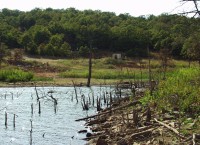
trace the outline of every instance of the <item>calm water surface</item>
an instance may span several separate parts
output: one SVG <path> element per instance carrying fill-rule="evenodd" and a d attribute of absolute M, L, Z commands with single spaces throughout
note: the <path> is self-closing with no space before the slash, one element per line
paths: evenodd
<path fill-rule="evenodd" d="M 84 145 L 86 142 L 80 139 L 85 138 L 85 134 L 79 134 L 76 132 L 85 128 L 84 121 L 78 122 L 73 121 L 75 120 L 96 113 L 96 108 L 90 108 L 89 111 L 83 111 L 80 101 L 81 99 L 81 94 L 84 94 L 86 97 L 91 96 L 93 91 L 94 96 L 99 96 L 104 91 L 111 91 L 111 87 L 92 87 L 92 92 L 91 89 L 85 87 L 77 88 L 79 99 L 79 103 L 76 102 L 75 95 L 73 87 L 38 87 L 37 89 L 40 97 L 44 97 L 41 101 L 41 114 L 38 113 L 39 109 L 36 95 L 34 87 L 27 87 L 19 88 L 0 88 L 0 145 L 29 145 L 30 141 L 31 119 L 33 124 L 32 133 L 32 144 L 35 145 Z M 46 97 L 48 91 L 54 91 L 53 96 L 55 98 L 58 100 L 57 111 L 55 114 L 54 109 L 54 102 L 48 97 Z M 16 114 L 16 118 L 15 122 L 16 126 L 14 129 L 13 124 L 13 120 L 14 114 Z M 6 129 L 5 122 L 5 111 L 7 114 L 7 127 Z M 33 104 L 33 116 L 31 113 L 31 104 Z"/>

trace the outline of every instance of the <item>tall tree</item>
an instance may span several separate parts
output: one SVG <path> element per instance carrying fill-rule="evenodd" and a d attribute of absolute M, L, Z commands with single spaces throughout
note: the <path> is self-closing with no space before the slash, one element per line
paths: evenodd
<path fill-rule="evenodd" d="M 183 47 L 182 53 L 191 60 L 198 60 L 199 62 L 199 67 L 200 65 L 200 37 L 199 33 L 196 33 L 192 35 L 187 39 L 186 40 Z"/>

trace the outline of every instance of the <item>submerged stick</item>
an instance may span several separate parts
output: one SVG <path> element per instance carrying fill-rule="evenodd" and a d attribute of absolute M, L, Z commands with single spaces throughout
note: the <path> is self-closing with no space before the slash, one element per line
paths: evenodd
<path fill-rule="evenodd" d="M 31 114 L 33 117 L 33 102 L 31 105 Z"/>
<path fill-rule="evenodd" d="M 110 92 L 110 108 L 111 106 L 113 101 L 112 100 L 112 92 Z"/>
<path fill-rule="evenodd" d="M 54 101 L 54 112 L 56 115 L 57 109 L 57 105 Z"/>
<path fill-rule="evenodd" d="M 94 95 L 92 91 L 92 97 L 93 101 L 92 99 L 93 102 L 92 103 L 94 107 L 94 101 L 95 103 L 94 99 Z"/>
<path fill-rule="evenodd" d="M 35 84 L 35 90 L 37 98 L 37 100 L 38 102 L 40 98 L 39 97 L 38 92 Z"/>
<path fill-rule="evenodd" d="M 85 99 L 85 95 L 80 96 L 82 97 L 83 105 L 82 102 L 81 102 L 83 109 L 84 110 L 89 110 L 89 106 L 88 101 L 86 103 Z"/>
<path fill-rule="evenodd" d="M 7 112 L 5 112 L 5 126 L 7 129 Z"/>
<path fill-rule="evenodd" d="M 106 95 L 105 91 L 103 95 L 104 103 L 105 105 L 107 101 L 106 100 Z"/>
<path fill-rule="evenodd" d="M 88 101 L 90 105 L 91 103 L 91 101 L 89 93 L 88 95 Z"/>
<path fill-rule="evenodd" d="M 52 94 L 49 96 L 54 102 L 54 111 L 56 114 L 57 110 L 57 105 L 58 103 L 56 98 L 54 98 Z"/>
<path fill-rule="evenodd" d="M 39 102 L 39 112 L 37 113 L 41 114 L 41 109 L 40 100 Z"/>
<path fill-rule="evenodd" d="M 108 111 L 104 112 L 94 115 L 93 115 L 86 117 L 75 120 L 76 121 L 80 121 L 85 120 L 90 118 L 94 118 L 98 116 L 105 115 L 111 112 L 110 111 L 109 109 Z M 132 102 L 123 106 L 122 106 L 112 109 L 112 111 L 120 110 L 120 109 L 132 106 L 133 105 L 139 104 L 141 102 L 137 101 L 133 101 L 135 102 Z"/>
<path fill-rule="evenodd" d="M 16 115 L 14 113 L 13 122 L 13 126 L 15 129 L 15 121 Z"/>
<path fill-rule="evenodd" d="M 76 97 L 76 100 L 78 104 L 78 98 L 77 91 L 74 81 L 72 80 L 73 85 Z"/>
<path fill-rule="evenodd" d="M 30 145 L 32 145 L 32 131 L 33 133 L 32 128 L 33 128 L 32 124 L 32 120 L 30 120 L 31 124 L 30 137 Z"/>
<path fill-rule="evenodd" d="M 12 99 L 13 101 L 13 93 L 11 91 Z"/>

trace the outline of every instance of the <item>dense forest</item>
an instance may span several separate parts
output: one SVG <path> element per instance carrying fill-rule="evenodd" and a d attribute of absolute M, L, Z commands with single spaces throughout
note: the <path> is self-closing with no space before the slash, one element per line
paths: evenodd
<path fill-rule="evenodd" d="M 184 16 L 163 14 L 158 16 L 151 15 L 147 16 L 135 17 L 125 14 L 116 15 L 115 13 L 89 10 L 80 11 L 73 8 L 63 9 L 50 9 L 52 8 L 42 9 L 36 8 L 27 12 L 16 10 L 10 10 L 5 8 L 0 11 L 0 33 L 1 51 L 6 48 L 10 49 L 19 48 L 24 49 L 27 54 L 45 56 L 49 56 L 70 57 L 75 53 L 82 56 L 86 55 L 89 49 L 117 52 L 125 52 L 126 55 L 131 57 L 138 56 L 147 56 L 148 48 L 152 51 L 158 51 L 164 49 L 171 53 L 174 57 L 186 57 L 192 59 L 200 59 L 200 18 L 189 18 Z"/>

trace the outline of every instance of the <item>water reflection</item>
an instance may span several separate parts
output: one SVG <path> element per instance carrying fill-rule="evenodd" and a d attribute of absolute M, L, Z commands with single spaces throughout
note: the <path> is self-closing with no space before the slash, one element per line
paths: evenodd
<path fill-rule="evenodd" d="M 83 111 L 80 101 L 81 101 L 81 97 L 79 103 L 76 102 L 74 91 L 74 87 L 43 87 L 37 88 L 38 94 L 42 99 L 40 99 L 41 107 L 41 113 L 39 116 L 39 107 L 36 93 L 34 87 L 24 87 L 22 88 L 0 88 L 0 137 L 0 144 L 4 145 L 8 145 L 12 144 L 17 145 L 26 145 L 30 144 L 30 133 L 31 127 L 30 118 L 33 126 L 32 131 L 32 144 L 37 145 L 76 145 L 80 145 L 85 144 L 85 141 L 81 140 L 81 138 L 85 138 L 85 134 L 78 134 L 77 131 L 85 129 L 84 124 L 86 122 L 75 122 L 74 120 L 93 114 L 97 111 L 95 107 L 91 108 L 87 111 Z M 78 96 L 80 98 L 82 93 L 86 96 L 93 94 L 98 97 L 101 93 L 100 91 L 107 91 L 112 88 L 100 87 L 92 87 L 92 91 L 88 88 L 77 88 Z M 53 100 L 45 96 L 50 92 L 57 101 L 57 109 L 55 113 Z M 13 126 L 13 116 L 14 114 L 18 116 L 15 119 L 15 129 Z M 5 126 L 5 111 L 7 114 L 7 129 Z M 32 104 L 33 109 L 34 110 L 30 109 Z M 31 113 L 33 110 L 33 114 Z"/>

